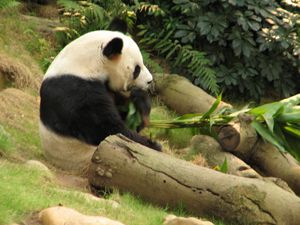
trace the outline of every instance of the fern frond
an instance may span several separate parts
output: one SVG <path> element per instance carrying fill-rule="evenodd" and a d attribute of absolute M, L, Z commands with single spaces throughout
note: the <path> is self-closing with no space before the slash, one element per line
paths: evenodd
<path fill-rule="evenodd" d="M 219 85 L 218 87 L 215 71 L 210 68 L 211 62 L 205 57 L 205 53 L 195 50 L 189 45 L 181 45 L 176 39 L 175 41 L 170 38 L 173 34 L 173 30 L 166 31 L 164 30 L 159 33 L 160 34 L 149 33 L 145 31 L 146 27 L 139 27 L 141 31 L 138 34 L 143 37 L 140 41 L 140 44 L 145 45 L 155 51 L 160 55 L 172 62 L 172 67 L 178 67 L 185 68 L 193 79 L 195 84 L 202 87 L 207 90 L 216 95 L 219 93 Z"/>

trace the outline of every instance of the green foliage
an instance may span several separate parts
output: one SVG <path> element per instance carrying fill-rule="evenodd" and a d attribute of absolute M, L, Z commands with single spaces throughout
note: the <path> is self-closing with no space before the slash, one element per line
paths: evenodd
<path fill-rule="evenodd" d="M 275 146 L 282 151 L 287 151 L 295 157 L 300 162 L 300 153 L 299 149 L 300 143 L 300 107 L 298 106 L 300 103 L 300 96 L 299 94 L 292 97 L 283 100 L 279 102 L 275 102 L 263 105 L 250 110 L 249 113 L 255 116 L 255 119 L 252 123 L 252 125 L 261 136 L 266 140 Z"/>
<path fill-rule="evenodd" d="M 141 115 L 139 113 L 136 109 L 133 103 L 131 102 L 130 102 L 128 107 L 128 111 L 126 119 L 126 124 L 129 129 L 133 130 L 137 130 L 137 128 L 141 125 L 142 121 Z"/>
<path fill-rule="evenodd" d="M 227 173 L 228 171 L 228 162 L 226 157 L 225 156 L 224 163 L 223 161 L 222 165 L 217 165 L 215 168 L 216 170 L 222 172 L 223 173 Z"/>
<path fill-rule="evenodd" d="M 300 65 L 299 54 L 299 14 L 293 13 L 285 9 L 274 0 L 268 1 L 255 0 L 243 1 L 219 1 L 211 0 L 199 1 L 185 0 L 159 1 L 135 2 L 134 7 L 137 16 L 137 20 L 141 42 L 147 44 L 150 48 L 166 58 L 170 62 L 176 61 L 173 65 L 173 70 L 180 70 L 184 74 L 188 74 L 195 84 L 203 87 L 213 92 L 217 90 L 217 84 L 221 86 L 225 93 L 235 96 L 249 97 L 258 99 L 263 95 L 268 94 L 267 90 L 271 88 L 282 96 L 288 96 L 299 91 L 298 69 Z M 209 68 L 212 62 L 212 68 L 216 71 L 217 81 L 214 72 Z M 204 59 L 202 51 L 206 53 Z"/>
<path fill-rule="evenodd" d="M 98 30 L 103 29 L 108 25 L 109 18 L 107 12 L 103 8 L 98 5 L 93 3 L 91 0 L 85 1 L 63 0 L 58 0 L 57 3 L 62 7 L 64 11 L 60 19 L 65 26 L 56 28 L 57 34 L 57 38 L 58 42 L 62 48 L 71 41 L 84 34 L 90 31 Z"/>
<path fill-rule="evenodd" d="M 20 3 L 18 1 L 14 0 L 1 0 L 0 3 L 0 9 L 9 8 L 15 7 L 19 5 Z"/>
<path fill-rule="evenodd" d="M 139 42 L 142 46 L 145 46 L 147 50 L 152 51 L 165 58 L 169 63 L 174 72 L 178 72 L 186 74 L 193 80 L 194 84 L 198 85 L 207 90 L 210 90 L 213 94 L 217 94 L 219 92 L 219 88 L 217 84 L 216 73 L 210 68 L 211 64 L 210 61 L 206 58 L 204 53 L 197 50 L 190 45 L 185 43 L 181 43 L 177 38 L 181 37 L 182 33 L 175 33 L 175 29 L 171 22 L 164 25 L 163 29 L 151 29 L 152 24 L 149 19 L 148 23 L 138 25 L 137 27 L 139 31 L 137 35 L 141 38 Z M 159 30 L 161 32 L 156 32 Z M 160 14 L 164 15 L 163 13 Z"/>
<path fill-rule="evenodd" d="M 158 63 L 152 59 L 149 53 L 143 50 L 141 50 L 142 55 L 143 57 L 144 63 L 149 70 L 154 73 L 163 73 L 163 68 L 158 64 L 160 63 Z"/>
<path fill-rule="evenodd" d="M 24 31 L 24 35 L 28 38 L 25 43 L 24 43 L 27 50 L 36 58 L 37 58 L 43 71 L 47 71 L 46 70 L 52 61 L 51 56 L 55 54 L 55 52 L 52 48 L 50 42 L 43 37 L 42 38 L 41 34 L 35 31 L 33 26 L 33 28 L 28 28 Z"/>

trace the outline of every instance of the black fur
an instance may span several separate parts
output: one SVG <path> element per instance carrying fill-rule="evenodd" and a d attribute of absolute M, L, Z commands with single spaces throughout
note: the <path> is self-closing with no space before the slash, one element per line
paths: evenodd
<path fill-rule="evenodd" d="M 137 132 L 141 131 L 147 124 L 145 123 L 148 122 L 151 109 L 151 99 L 148 93 L 148 92 L 145 91 L 140 89 L 132 89 L 131 91 L 130 98 L 135 106 L 135 107 L 141 116 L 142 118 L 142 124 L 137 128 Z"/>
<path fill-rule="evenodd" d="M 104 47 L 103 51 L 103 55 L 107 57 L 107 58 L 111 58 L 113 56 L 121 54 L 123 46 L 123 42 L 121 38 L 114 38 Z"/>
<path fill-rule="evenodd" d="M 137 66 L 136 64 L 135 69 L 133 73 L 133 78 L 136 79 L 139 75 L 141 71 L 141 68 L 138 64 Z"/>
<path fill-rule="evenodd" d="M 73 137 L 92 145 L 97 145 L 109 135 L 120 133 L 137 142 L 156 150 L 161 150 L 161 146 L 155 142 L 128 129 L 122 120 L 117 109 L 113 98 L 106 86 L 103 82 L 95 80 L 87 80 L 71 75 L 64 75 L 51 78 L 45 79 L 42 84 L 40 92 L 41 99 L 40 110 L 40 118 L 44 125 L 53 131 L 61 135 L 66 136 Z"/>
<path fill-rule="evenodd" d="M 110 24 L 108 28 L 109 30 L 114 31 L 119 31 L 125 34 L 127 33 L 128 28 L 127 23 L 123 20 L 118 18 L 114 18 Z"/>

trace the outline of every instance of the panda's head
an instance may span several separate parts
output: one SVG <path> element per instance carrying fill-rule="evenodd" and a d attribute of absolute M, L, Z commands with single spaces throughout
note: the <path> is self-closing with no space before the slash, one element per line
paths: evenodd
<path fill-rule="evenodd" d="M 116 34 L 105 43 L 101 46 L 101 53 L 103 57 L 103 65 L 107 73 L 107 78 L 109 86 L 112 90 L 117 91 L 128 91 L 132 88 L 135 87 L 143 89 L 147 89 L 151 83 L 153 79 L 151 74 L 144 64 L 142 56 L 139 48 L 135 42 L 129 37 L 118 32 L 112 32 Z"/>

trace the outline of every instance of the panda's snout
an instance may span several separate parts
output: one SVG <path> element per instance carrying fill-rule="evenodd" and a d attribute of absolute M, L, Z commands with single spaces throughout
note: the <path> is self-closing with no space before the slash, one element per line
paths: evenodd
<path fill-rule="evenodd" d="M 149 81 L 147 83 L 149 86 L 153 81 L 153 79 Z"/>

